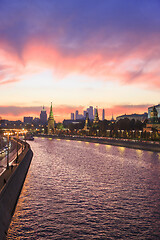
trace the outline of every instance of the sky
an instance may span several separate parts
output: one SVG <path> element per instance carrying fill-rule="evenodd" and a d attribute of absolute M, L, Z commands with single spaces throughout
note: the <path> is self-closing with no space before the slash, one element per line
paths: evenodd
<path fill-rule="evenodd" d="M 141 113 L 147 112 L 148 107 L 160 103 L 160 0 L 155 0 L 53 0 L 0 0 L 0 115 L 2 119 L 16 120 L 18 119 L 23 120 L 23 116 L 29 116 L 38 117 L 44 104 L 48 114 L 51 101 L 53 104 L 53 111 L 56 122 L 70 118 L 70 113 L 78 109 L 81 114 L 88 106 L 98 107 L 100 115 L 103 108 L 106 110 L 106 119 L 124 114 Z"/>

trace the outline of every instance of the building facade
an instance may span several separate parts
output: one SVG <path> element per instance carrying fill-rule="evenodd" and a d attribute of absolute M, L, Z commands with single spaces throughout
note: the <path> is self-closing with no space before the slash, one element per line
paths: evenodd
<path fill-rule="evenodd" d="M 130 120 L 134 119 L 136 122 L 138 120 L 143 122 L 144 120 L 148 118 L 148 114 L 146 113 L 142 114 L 135 114 L 125 115 L 127 114 L 119 116 L 116 118 L 116 121 L 119 121 L 117 120 L 128 118 Z"/>
<path fill-rule="evenodd" d="M 29 117 L 31 116 L 27 117 L 24 117 L 24 123 L 27 124 L 32 124 L 33 121 L 33 117 Z"/>
<path fill-rule="evenodd" d="M 153 107 L 155 107 L 157 111 L 158 114 L 158 118 L 160 118 L 160 104 L 157 105 L 153 106 L 152 106 L 148 108 L 148 118 L 151 118 L 151 114 Z"/>
<path fill-rule="evenodd" d="M 45 108 L 44 110 L 44 105 L 43 108 L 40 114 L 40 123 L 44 125 L 47 124 L 47 114 Z"/>
<path fill-rule="evenodd" d="M 88 116 L 89 114 L 89 119 L 92 120 L 94 119 L 93 114 L 93 106 L 89 106 L 91 107 L 87 108 Z"/>
<path fill-rule="evenodd" d="M 74 113 L 71 113 L 71 120 L 74 120 Z"/>

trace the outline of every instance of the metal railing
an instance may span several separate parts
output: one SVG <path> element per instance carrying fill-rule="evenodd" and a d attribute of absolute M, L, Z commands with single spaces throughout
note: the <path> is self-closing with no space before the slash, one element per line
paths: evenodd
<path fill-rule="evenodd" d="M 0 159 L 0 175 L 2 175 L 2 174 L 5 170 L 9 168 L 9 166 L 13 165 L 13 161 L 16 165 L 18 162 L 19 155 L 24 151 L 24 150 L 26 146 L 26 142 L 22 141 L 17 138 L 12 138 L 11 140 L 8 138 L 7 148 L 6 146 L 5 151 L 3 150 L 4 152 L 2 153 L 6 155 Z M 13 149 L 10 149 L 13 147 L 9 144 L 11 143 L 12 144 L 14 143 L 15 145 Z"/>

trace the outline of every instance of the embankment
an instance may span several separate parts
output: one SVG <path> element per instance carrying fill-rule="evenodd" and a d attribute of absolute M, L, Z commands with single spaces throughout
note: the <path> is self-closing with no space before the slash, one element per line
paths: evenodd
<path fill-rule="evenodd" d="M 74 136 L 70 136 L 64 135 L 66 136 L 47 135 L 46 135 L 42 137 L 47 137 L 72 140 L 83 141 L 95 143 L 97 143 L 109 145 L 125 147 L 130 148 L 144 150 L 156 152 L 160 152 L 160 143 L 158 142 L 143 141 L 127 139 L 106 138 L 104 137 L 92 137 Z"/>
<path fill-rule="evenodd" d="M 26 146 L 22 153 L 19 156 L 18 161 L 15 160 L 12 164 L 0 177 L 0 240 L 2 239 L 6 239 L 6 236 L 8 228 L 18 200 L 27 173 L 33 156 L 33 153 L 28 144 L 26 144 Z"/>

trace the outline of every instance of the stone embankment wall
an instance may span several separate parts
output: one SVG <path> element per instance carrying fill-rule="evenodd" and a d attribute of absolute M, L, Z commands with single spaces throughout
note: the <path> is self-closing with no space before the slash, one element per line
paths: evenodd
<path fill-rule="evenodd" d="M 156 152 L 160 152 L 160 143 L 153 142 L 149 142 L 134 140 L 121 139 L 109 138 L 90 137 L 72 136 L 64 136 L 48 135 L 44 136 L 43 134 L 43 137 L 47 137 L 63 139 L 76 140 L 80 141 L 84 141 L 88 142 L 97 143 L 109 145 L 125 147 L 130 148 L 144 150 Z"/>
<path fill-rule="evenodd" d="M 26 148 L 25 149 L 21 154 L 18 159 L 18 163 L 14 162 L 9 168 L 9 169 L 4 172 L 0 177 L 0 181 L 3 182 L 3 186 L 0 190 L 0 240 L 6 239 L 6 236 L 8 228 L 18 200 L 27 173 L 33 156 L 33 153 L 28 144 L 26 144 Z"/>

